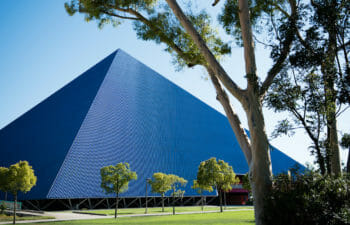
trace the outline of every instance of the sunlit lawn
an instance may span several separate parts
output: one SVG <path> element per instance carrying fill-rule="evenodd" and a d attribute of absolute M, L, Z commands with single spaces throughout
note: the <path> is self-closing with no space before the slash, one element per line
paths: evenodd
<path fill-rule="evenodd" d="M 115 219 L 104 219 L 88 220 L 66 221 L 62 222 L 42 223 L 36 223 L 39 225 L 57 225 L 80 224 L 106 224 L 129 225 L 188 225 L 199 224 L 204 225 L 208 224 L 215 225 L 222 225 L 226 224 L 239 225 L 254 225 L 254 213 L 253 209 L 248 211 L 238 211 L 219 213 L 193 214 L 180 215 L 154 216 L 130 217 L 123 217 Z"/>
<path fill-rule="evenodd" d="M 27 220 L 31 220 L 48 219 L 54 219 L 54 217 L 44 216 L 27 216 L 21 217 L 17 216 L 16 219 L 18 221 Z M 0 214 L 0 222 L 8 221 L 12 221 L 13 220 L 13 216 L 8 216 L 4 214 Z"/>
<path fill-rule="evenodd" d="M 122 215 L 131 214 L 144 214 L 145 212 L 145 208 L 120 208 L 122 209 L 118 209 L 118 214 Z M 176 212 L 194 212 L 201 211 L 201 207 L 176 207 Z M 93 213 L 110 215 L 114 215 L 114 209 L 110 209 L 106 210 L 86 210 L 81 212 L 89 212 Z M 162 208 L 160 207 L 156 207 L 152 208 L 148 208 L 148 212 L 149 214 L 156 213 L 162 213 Z M 237 207 L 226 207 L 226 210 L 243 209 L 253 209 L 253 207 L 251 206 L 239 206 Z M 208 207 L 204 207 L 204 211 L 219 211 L 221 207 L 213 206 L 206 206 Z M 165 213 L 172 213 L 172 207 L 165 207 Z"/>

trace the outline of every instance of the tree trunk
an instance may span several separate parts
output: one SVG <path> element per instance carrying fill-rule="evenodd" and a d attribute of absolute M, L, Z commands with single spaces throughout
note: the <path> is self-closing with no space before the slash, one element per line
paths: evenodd
<path fill-rule="evenodd" d="M 175 215 L 175 187 L 173 187 L 173 215 Z"/>
<path fill-rule="evenodd" d="M 266 134 L 261 101 L 259 93 L 260 92 L 257 78 L 253 36 L 250 21 L 249 8 L 247 0 L 239 0 L 239 16 L 242 33 L 246 70 L 248 82 L 247 95 L 248 103 L 243 106 L 247 116 L 250 134 L 252 154 L 252 160 L 249 166 L 249 173 L 254 201 L 254 209 L 256 225 L 264 225 L 263 217 L 265 213 L 264 206 L 264 199 L 266 195 L 268 195 L 272 187 L 272 171 L 268 140 Z"/>
<path fill-rule="evenodd" d="M 330 121 L 329 136 L 330 157 L 331 171 L 333 175 L 339 176 L 341 173 L 341 168 L 340 155 L 338 139 L 337 128 L 337 123 L 336 125 L 337 120 L 334 111 L 334 117 L 332 112 L 332 117 Z"/>
<path fill-rule="evenodd" d="M 222 192 L 224 193 L 224 209 L 226 210 L 227 205 L 226 198 L 226 191 Z"/>
<path fill-rule="evenodd" d="M 164 192 L 162 195 L 162 212 L 164 212 Z"/>
<path fill-rule="evenodd" d="M 222 201 L 222 192 L 221 189 L 218 190 L 219 194 L 220 208 L 220 210 L 221 214 L 223 211 L 223 209 L 222 204 L 223 206 Z"/>
<path fill-rule="evenodd" d="M 204 201 L 203 194 L 201 191 L 201 210 L 204 211 Z"/>
<path fill-rule="evenodd" d="M 254 200 L 255 218 L 257 225 L 261 225 L 266 224 L 263 222 L 264 212 L 264 198 L 268 195 L 271 190 L 272 186 L 272 172 L 269 145 L 265 130 L 265 126 L 264 121 L 262 110 L 262 106 L 260 102 L 256 97 L 254 93 L 251 92 L 249 98 L 251 103 L 245 108 L 247 115 L 251 141 L 252 145 L 252 161 L 249 167 L 250 167 L 249 176 Z"/>
<path fill-rule="evenodd" d="M 349 173 L 350 175 L 350 146 L 349 148 L 348 154 L 347 165 L 346 163 L 347 171 L 346 169 L 347 173 Z"/>
<path fill-rule="evenodd" d="M 326 28 L 329 36 L 329 40 L 326 53 L 326 56 L 323 61 L 321 66 L 321 70 L 323 74 L 324 87 L 325 95 L 325 103 L 327 126 L 327 147 L 329 151 L 330 165 L 331 173 L 337 176 L 341 174 L 341 166 L 337 130 L 336 107 L 337 92 L 334 87 L 337 76 L 337 72 L 335 64 L 337 47 L 337 30 L 336 26 L 337 22 L 337 17 L 335 8 L 337 7 L 337 2 L 333 0 L 330 3 L 329 7 L 332 13 L 333 12 L 331 16 L 327 17 L 328 22 L 330 25 Z"/>
<path fill-rule="evenodd" d="M 250 164 L 252 156 L 251 153 L 251 147 L 250 142 L 246 134 L 238 116 L 234 111 L 234 110 L 230 103 L 229 98 L 226 93 L 224 89 L 222 88 L 220 83 L 213 71 L 209 68 L 207 68 L 207 71 L 210 77 L 216 91 L 217 95 L 217 99 L 221 104 L 224 110 L 231 127 L 235 134 L 237 140 L 245 156 L 248 165 Z"/>
<path fill-rule="evenodd" d="M 117 193 L 116 200 L 115 214 L 115 219 L 117 219 L 117 215 L 119 200 L 119 193 Z"/>
<path fill-rule="evenodd" d="M 321 149 L 318 142 L 319 141 L 315 142 L 314 141 L 316 151 L 317 161 L 319 165 L 321 174 L 324 175 L 326 174 L 325 159 L 322 154 L 321 151 Z"/>
<path fill-rule="evenodd" d="M 319 123 L 318 127 L 317 135 L 315 135 L 307 124 L 306 120 L 301 115 L 297 114 L 296 113 L 297 117 L 302 124 L 305 130 L 309 137 L 312 141 L 314 143 L 314 147 L 316 152 L 316 156 L 317 162 L 319 165 L 321 174 L 324 175 L 326 174 L 326 166 L 328 161 L 327 160 L 322 154 L 319 137 L 320 133 L 320 122 L 317 123 Z M 318 112 L 318 117 L 320 117 L 320 113 L 322 112 Z"/>
<path fill-rule="evenodd" d="M 13 224 L 16 224 L 16 215 L 17 201 L 17 193 L 15 193 L 14 196 L 14 211 L 13 220 Z"/>
<path fill-rule="evenodd" d="M 263 206 L 263 198 L 270 192 L 272 185 L 271 179 L 272 175 L 268 141 L 266 136 L 261 104 L 260 105 L 259 86 L 256 71 L 253 37 L 250 24 L 248 2 L 247 0 L 239 0 L 239 13 L 242 32 L 242 37 L 244 45 L 244 51 L 246 67 L 246 72 L 248 80 L 248 91 L 241 90 L 229 77 L 221 66 L 216 60 L 206 45 L 204 41 L 184 14 L 175 0 L 166 0 L 168 4 L 182 25 L 201 51 L 203 56 L 214 73 L 220 80 L 231 94 L 241 102 L 248 116 L 249 126 L 251 134 L 251 141 L 246 143 L 247 148 L 240 141 L 240 145 L 246 157 L 250 170 L 253 194 L 256 200 L 254 205 L 255 209 L 256 225 L 263 225 L 262 216 L 264 211 Z M 233 120 L 229 120 L 233 125 L 234 132 L 238 140 L 245 140 L 240 137 L 245 135 L 243 128 L 239 128 L 240 124 L 233 116 Z M 261 129 L 261 130 L 252 131 L 252 129 Z M 226 99 L 223 103 L 227 104 Z M 227 114 L 228 117 L 233 115 Z M 216 89 L 217 85 L 214 84 Z M 251 150 L 246 152 L 247 149 Z M 251 160 L 249 156 L 251 154 Z"/>

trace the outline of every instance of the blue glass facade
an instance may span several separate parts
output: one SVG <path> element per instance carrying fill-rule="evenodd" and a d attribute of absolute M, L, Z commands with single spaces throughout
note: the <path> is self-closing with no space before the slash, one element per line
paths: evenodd
<path fill-rule="evenodd" d="M 232 131 L 226 117 L 124 52 L 118 50 L 50 97 L 0 131 L 0 148 L 1 154 L 0 165 L 6 166 L 20 160 L 28 160 L 33 166 L 38 176 L 38 185 L 30 192 L 21 198 L 30 199 L 57 198 L 96 198 L 107 197 L 100 187 L 100 167 L 114 165 L 120 162 L 128 162 L 132 170 L 137 172 L 138 180 L 130 183 L 129 190 L 121 195 L 131 197 L 144 196 L 145 180 L 155 172 L 173 173 L 183 177 L 190 182 L 185 189 L 187 195 L 197 195 L 190 187 L 200 162 L 211 157 L 223 159 L 233 166 L 236 173 L 246 173 L 248 169 L 246 162 Z M 284 171 L 298 163 L 275 148 L 271 153 L 274 174 Z"/>

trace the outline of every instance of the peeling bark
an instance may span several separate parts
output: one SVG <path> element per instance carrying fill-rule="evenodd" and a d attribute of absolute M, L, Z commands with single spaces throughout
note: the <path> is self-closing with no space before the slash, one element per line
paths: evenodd
<path fill-rule="evenodd" d="M 229 99 L 225 91 L 221 86 L 213 71 L 209 68 L 207 68 L 210 77 L 216 91 L 217 95 L 217 99 L 221 104 L 224 110 L 230 124 L 235 134 L 237 140 L 245 156 L 248 165 L 250 164 L 252 156 L 251 149 L 250 141 L 244 130 L 244 129 L 237 114 L 235 113 L 233 108 L 230 103 Z"/>
<path fill-rule="evenodd" d="M 256 225 L 263 225 L 263 216 L 264 212 L 263 201 L 264 197 L 268 194 L 272 187 L 272 175 L 271 162 L 269 152 L 269 145 L 265 131 L 265 127 L 260 98 L 259 87 L 256 70 L 253 39 L 249 17 L 248 1 L 244 0 L 239 0 L 241 26 L 244 45 L 247 79 L 248 77 L 248 89 L 245 91 L 242 90 L 231 80 L 212 54 L 201 37 L 183 12 L 175 0 L 167 0 L 168 4 L 186 31 L 192 38 L 200 50 L 202 54 L 208 63 L 208 71 L 218 94 L 218 99 L 224 107 L 225 111 L 228 110 L 231 117 L 230 123 L 239 139 L 245 135 L 244 129 L 239 128 L 241 125 L 237 116 L 233 111 L 231 106 L 229 107 L 227 96 L 223 90 L 218 84 L 217 77 L 230 92 L 235 97 L 240 101 L 246 111 L 249 127 L 251 134 L 251 142 L 247 142 L 242 138 L 243 145 L 241 147 L 246 157 L 250 170 L 253 196 L 255 200 L 254 202 Z M 249 146 L 251 157 L 243 149 L 247 149 L 247 146 Z"/>
<path fill-rule="evenodd" d="M 325 96 L 326 119 L 327 121 L 327 149 L 329 152 L 327 151 L 330 163 L 331 174 L 335 175 L 337 176 L 341 174 L 341 167 L 339 145 L 338 140 L 337 129 L 336 106 L 336 98 L 335 81 L 337 76 L 335 63 L 337 46 L 336 15 L 333 15 L 328 18 L 331 22 L 332 26 L 329 26 L 327 31 L 329 36 L 329 40 L 327 48 L 327 52 L 326 57 L 322 63 L 321 69 L 323 76 Z M 336 8 L 336 3 L 334 0 L 332 3 L 332 8 Z"/>
<path fill-rule="evenodd" d="M 272 170 L 269 145 L 265 130 L 265 125 L 263 116 L 262 111 L 262 106 L 260 102 L 256 100 L 256 96 L 252 96 L 252 98 L 249 108 L 245 108 L 248 119 L 248 123 L 250 132 L 250 137 L 252 145 L 252 161 L 249 166 L 250 169 L 249 174 L 250 181 L 252 189 L 252 193 L 254 198 L 254 209 L 256 224 L 259 225 L 263 225 L 264 207 L 264 199 L 267 194 L 271 191 L 272 185 Z"/>

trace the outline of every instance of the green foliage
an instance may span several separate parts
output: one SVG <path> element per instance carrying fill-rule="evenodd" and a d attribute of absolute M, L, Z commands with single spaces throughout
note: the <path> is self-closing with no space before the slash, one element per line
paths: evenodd
<path fill-rule="evenodd" d="M 187 184 L 187 180 L 183 178 L 173 174 L 167 174 L 159 172 L 153 174 L 152 179 L 148 182 L 151 184 L 152 192 L 161 194 L 162 200 L 162 212 L 164 212 L 164 197 L 166 192 L 170 190 L 173 190 L 172 195 L 174 197 L 180 197 L 182 198 L 185 192 L 186 191 L 184 191 L 178 188 L 185 186 Z M 173 213 L 175 213 L 175 206 L 173 206 Z"/>
<path fill-rule="evenodd" d="M 350 134 L 346 133 L 345 133 L 342 138 L 341 141 L 341 143 L 340 143 L 343 148 L 350 148 Z"/>
<path fill-rule="evenodd" d="M 265 102 L 268 107 L 276 112 L 280 112 L 287 111 L 291 112 L 296 119 L 293 120 L 287 119 L 280 121 L 272 135 L 274 138 L 282 134 L 294 134 L 294 128 L 301 127 L 304 123 L 314 137 L 320 136 L 320 132 L 325 125 L 324 114 L 325 110 L 324 105 L 324 91 L 320 87 L 322 83 L 322 79 L 319 75 L 314 73 L 305 74 L 296 74 L 291 78 L 286 70 L 284 70 L 279 74 L 278 74 L 266 97 Z"/>
<path fill-rule="evenodd" d="M 286 26 L 288 17 L 284 13 L 289 13 L 284 10 L 288 7 L 288 1 L 284 0 L 249 0 L 250 11 L 250 15 L 251 23 L 256 33 L 261 33 L 262 30 L 267 30 L 267 34 L 271 41 L 272 37 L 276 39 L 275 33 L 276 31 L 280 32 L 279 36 L 286 30 Z M 239 16 L 239 11 L 238 0 L 227 0 L 225 4 L 221 13 L 218 18 L 226 32 L 234 37 L 239 45 L 242 45 L 241 38 L 241 30 Z"/>
<path fill-rule="evenodd" d="M 310 224 L 329 225 L 333 224 L 342 225 L 348 224 L 350 217 L 350 201 L 349 194 L 350 178 L 345 176 L 336 178 L 328 176 L 323 176 L 313 171 L 309 171 L 305 174 L 294 173 L 292 177 L 284 173 L 274 177 L 274 182 L 273 189 L 265 201 L 266 214 L 264 219 L 267 224 L 274 225 L 287 224 L 291 225 Z"/>
<path fill-rule="evenodd" d="M 153 179 L 148 182 L 151 184 L 152 192 L 161 194 L 163 197 L 168 190 L 174 190 L 174 192 L 178 191 L 177 194 L 183 195 L 183 192 L 176 189 L 183 187 L 187 184 L 187 180 L 183 178 L 173 174 L 168 174 L 157 172 L 159 173 L 154 173 L 152 178 Z"/>
<path fill-rule="evenodd" d="M 231 166 L 227 163 L 222 160 L 217 161 L 214 157 L 200 163 L 197 174 L 197 180 L 198 186 L 205 187 L 211 187 L 212 191 L 214 187 L 215 189 L 227 191 L 232 189 L 232 185 L 239 183 L 239 179 L 236 176 Z"/>
<path fill-rule="evenodd" d="M 293 135 L 296 129 L 303 128 L 313 143 L 310 146 L 311 153 L 316 155 L 317 162 L 322 173 L 325 174 L 326 164 L 326 159 L 327 155 L 325 141 L 327 136 L 325 132 L 326 122 L 326 103 L 322 77 L 320 74 L 313 70 L 305 74 L 305 71 L 297 70 L 296 72 L 292 67 L 286 66 L 277 76 L 268 93 L 265 99 L 265 103 L 268 108 L 272 109 L 276 112 L 282 112 L 286 111 L 292 114 L 290 118 L 278 122 L 271 136 L 275 138 L 281 135 Z"/>
<path fill-rule="evenodd" d="M 106 24 L 110 23 L 116 26 L 124 20 L 130 20 L 134 22 L 133 27 L 138 37 L 146 41 L 152 40 L 158 44 L 162 43 L 166 45 L 165 51 L 170 53 L 173 57 L 173 63 L 177 66 L 177 70 L 187 66 L 191 67 L 197 65 L 207 65 L 199 50 L 190 37 L 185 31 L 173 14 L 167 4 L 162 1 L 153 0 L 143 1 L 128 0 L 124 1 L 102 0 L 72 0 L 64 4 L 68 14 L 73 15 L 77 12 L 84 14 L 86 21 L 96 20 L 101 28 Z M 211 26 L 211 19 L 208 13 L 204 11 L 197 13 L 191 11 L 186 14 L 195 27 L 204 39 L 214 55 L 219 59 L 224 55 L 229 54 L 231 50 L 229 45 L 221 40 L 218 36 L 218 31 Z"/>
<path fill-rule="evenodd" d="M 172 186 L 172 181 L 170 180 L 168 175 L 164 173 L 158 172 L 159 173 L 154 173 L 152 178 L 153 179 L 148 182 L 151 184 L 152 192 L 161 194 L 163 196 L 167 191 L 171 190 Z"/>
<path fill-rule="evenodd" d="M 212 192 L 213 190 L 212 186 L 208 185 L 198 185 L 200 184 L 196 181 L 198 180 L 193 180 L 193 186 L 192 184 L 191 188 L 196 190 L 198 194 L 201 194 L 205 191 Z"/>
<path fill-rule="evenodd" d="M 118 164 L 114 166 L 112 165 L 101 168 L 100 172 L 101 176 L 101 186 L 107 194 L 110 193 L 116 193 L 117 195 L 124 192 L 128 189 L 128 185 L 131 180 L 136 180 L 137 176 L 136 172 L 131 171 L 128 163 L 118 163 Z"/>
<path fill-rule="evenodd" d="M 349 1 L 341 0 L 316 0 L 310 2 L 298 3 L 298 13 L 306 18 L 298 22 L 298 35 L 292 46 L 290 55 L 284 66 L 284 69 L 279 73 L 270 89 L 265 102 L 269 108 L 273 109 L 277 112 L 288 111 L 291 115 L 290 119 L 280 120 L 271 136 L 274 138 L 282 134 L 293 135 L 295 129 L 303 128 L 312 142 L 310 149 L 312 154 L 316 154 L 316 158 L 322 174 L 331 172 L 330 159 L 332 156 L 329 152 L 337 152 L 336 143 L 330 143 L 330 132 L 336 132 L 332 124 L 336 123 L 336 118 L 339 114 L 342 103 L 350 104 L 350 75 L 348 51 L 350 40 L 350 20 L 349 16 L 350 10 L 350 5 Z"/>
<path fill-rule="evenodd" d="M 31 190 L 32 187 L 36 185 L 37 178 L 34 173 L 34 171 L 27 161 L 19 161 L 19 162 L 10 166 L 7 172 L 7 179 L 5 179 L 7 182 L 6 189 L 15 196 L 16 196 L 18 192 L 22 192 L 25 193 Z M 3 169 L 2 169 L 2 171 L 7 171 Z"/>
<path fill-rule="evenodd" d="M 7 192 L 9 191 L 9 169 L 5 167 L 0 167 L 0 191 Z"/>
<path fill-rule="evenodd" d="M 242 176 L 242 185 L 243 189 L 248 190 L 250 193 L 251 191 L 251 187 L 249 179 L 249 173 L 246 173 L 246 174 Z"/>
<path fill-rule="evenodd" d="M 6 208 L 5 204 L 3 203 L 1 203 L 0 206 L 0 216 L 2 213 L 3 215 Z"/>
<path fill-rule="evenodd" d="M 169 174 L 168 176 L 171 183 L 171 186 L 173 190 L 172 196 L 177 197 L 181 197 L 181 199 L 184 195 L 185 191 L 180 189 L 182 187 L 186 186 L 187 182 L 187 180 L 183 178 L 173 174 Z"/>

